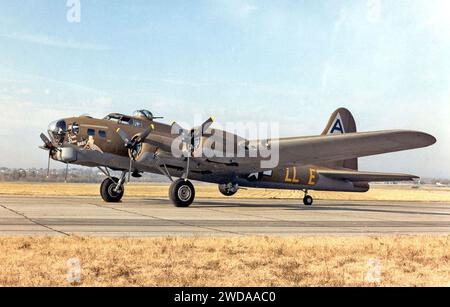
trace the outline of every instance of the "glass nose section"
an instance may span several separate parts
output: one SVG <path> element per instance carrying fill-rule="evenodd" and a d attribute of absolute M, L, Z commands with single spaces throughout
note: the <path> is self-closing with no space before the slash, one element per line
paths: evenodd
<path fill-rule="evenodd" d="M 64 140 L 64 137 L 67 131 L 67 126 L 65 121 L 63 120 L 59 120 L 53 122 L 49 124 L 48 129 L 49 135 L 56 141 L 60 143 Z"/>

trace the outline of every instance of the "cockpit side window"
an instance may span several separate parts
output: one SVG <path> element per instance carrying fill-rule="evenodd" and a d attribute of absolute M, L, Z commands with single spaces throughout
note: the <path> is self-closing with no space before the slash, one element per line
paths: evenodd
<path fill-rule="evenodd" d="M 127 125 L 131 125 L 129 126 L 133 125 L 133 119 L 126 117 L 122 117 L 119 122 L 119 124 Z"/>
<path fill-rule="evenodd" d="M 105 118 L 105 119 L 111 121 L 115 122 L 119 122 L 120 121 L 120 117 L 109 115 L 106 117 Z"/>
<path fill-rule="evenodd" d="M 119 124 L 132 126 L 134 123 L 132 118 L 119 114 L 111 114 L 107 116 L 103 119 L 115 122 Z"/>

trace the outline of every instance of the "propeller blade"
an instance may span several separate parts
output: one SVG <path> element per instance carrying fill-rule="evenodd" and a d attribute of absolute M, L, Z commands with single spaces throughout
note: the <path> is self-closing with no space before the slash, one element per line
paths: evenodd
<path fill-rule="evenodd" d="M 201 143 L 196 143 L 196 140 L 200 140 L 211 126 L 214 122 L 214 118 L 210 117 L 207 121 L 204 122 L 201 126 L 197 128 L 192 130 L 191 133 L 189 142 L 191 145 L 191 151 L 193 152 L 200 144 Z"/>
<path fill-rule="evenodd" d="M 178 123 L 175 122 L 172 124 L 171 131 L 174 133 L 181 135 L 185 135 L 189 134 L 189 131 L 180 126 Z"/>
<path fill-rule="evenodd" d="M 69 164 L 67 163 L 66 163 L 65 178 L 65 183 L 67 183 L 68 175 L 69 168 Z"/>
<path fill-rule="evenodd" d="M 44 142 L 45 146 L 45 148 L 50 149 L 54 149 L 55 147 L 48 137 L 43 133 L 41 133 L 40 136 L 41 140 Z"/>
<path fill-rule="evenodd" d="M 131 180 L 131 174 L 132 168 L 133 158 L 130 157 L 129 171 L 128 174 L 128 184 Z"/>
<path fill-rule="evenodd" d="M 119 127 L 116 131 L 124 142 L 126 143 L 124 144 L 128 144 L 130 141 L 130 139 L 128 135 L 125 131 L 120 128 Z"/>
<path fill-rule="evenodd" d="M 190 161 L 193 153 L 195 149 L 195 145 L 194 143 L 196 138 L 201 138 L 205 132 L 209 129 L 214 122 L 214 118 L 210 117 L 209 119 L 204 122 L 201 126 L 195 129 L 187 130 L 182 127 L 176 122 L 173 123 L 171 129 L 172 133 L 178 134 L 183 136 L 183 140 L 184 146 L 187 150 L 185 153 L 185 157 L 187 158 L 186 164 L 185 175 L 184 173 L 185 180 L 188 180 L 190 168 Z"/>
<path fill-rule="evenodd" d="M 46 144 L 47 144 L 51 143 L 47 136 L 43 133 L 41 133 L 40 136 L 41 140 Z"/>
<path fill-rule="evenodd" d="M 48 162 L 47 175 L 47 179 L 49 178 L 50 172 L 51 155 L 51 152 L 50 150 L 48 157 Z"/>
<path fill-rule="evenodd" d="M 154 125 L 152 124 L 143 132 L 136 138 L 136 142 L 139 143 L 144 142 L 147 137 L 152 133 L 154 129 Z"/>
<path fill-rule="evenodd" d="M 202 124 L 201 129 L 202 127 L 202 134 L 204 134 L 210 127 L 214 122 L 214 118 L 212 117 L 210 117 L 206 122 Z"/>

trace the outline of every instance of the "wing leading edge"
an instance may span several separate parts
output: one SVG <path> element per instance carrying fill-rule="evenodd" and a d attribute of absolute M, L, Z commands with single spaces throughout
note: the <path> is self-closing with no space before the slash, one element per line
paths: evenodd
<path fill-rule="evenodd" d="M 429 146 L 435 143 L 436 139 L 432 136 L 422 132 L 402 130 L 395 130 L 391 131 L 382 131 L 358 133 L 352 133 L 340 135 L 281 139 L 279 140 L 280 160 L 280 164 L 313 164 L 332 161 L 336 161 L 355 158 L 375 155 L 400 151 L 420 148 Z"/>

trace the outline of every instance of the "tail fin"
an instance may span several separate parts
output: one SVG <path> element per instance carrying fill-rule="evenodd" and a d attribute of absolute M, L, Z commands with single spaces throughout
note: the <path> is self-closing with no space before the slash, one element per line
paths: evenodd
<path fill-rule="evenodd" d="M 356 124 L 354 119 L 350 111 L 344 108 L 339 108 L 332 114 L 326 127 L 322 134 L 323 135 L 332 135 L 337 134 L 352 133 L 356 132 Z"/>
<path fill-rule="evenodd" d="M 322 134 L 323 135 L 333 135 L 357 132 L 356 125 L 355 121 L 353 116 L 349 110 L 345 108 L 339 108 L 332 114 L 327 125 Z M 345 168 L 354 170 L 358 170 L 358 159 L 356 158 L 342 161 L 338 161 L 327 163 L 327 167 Z"/>

